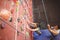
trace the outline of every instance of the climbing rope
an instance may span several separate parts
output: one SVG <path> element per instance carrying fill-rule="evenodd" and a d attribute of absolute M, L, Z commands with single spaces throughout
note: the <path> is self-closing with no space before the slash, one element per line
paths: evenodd
<path fill-rule="evenodd" d="M 47 23 L 48 25 L 49 23 L 46 11 L 44 3 L 44 1 L 42 0 L 43 7 L 46 19 Z M 51 38 L 54 38 L 52 35 Z M 51 32 L 50 31 L 50 33 L 51 33 Z"/>
<path fill-rule="evenodd" d="M 49 24 L 48 17 L 46 12 L 45 3 L 44 5 L 44 0 L 42 0 L 42 2 L 44 13 L 46 18 L 47 24 Z"/>

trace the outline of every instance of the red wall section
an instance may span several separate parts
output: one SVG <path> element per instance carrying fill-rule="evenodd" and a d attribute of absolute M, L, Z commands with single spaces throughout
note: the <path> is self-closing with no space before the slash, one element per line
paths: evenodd
<path fill-rule="evenodd" d="M 11 15 L 10 16 L 12 16 L 12 22 L 9 22 L 10 21 L 4 20 L 8 22 L 6 23 L 0 20 L 0 24 L 2 22 L 2 25 L 4 27 L 4 29 L 2 29 L 0 28 L 0 40 L 32 40 L 32 32 L 26 28 L 30 26 L 27 24 L 27 20 L 26 19 L 27 19 L 32 22 L 34 20 L 32 19 L 32 0 L 0 0 L 0 12 L 2 9 L 5 9 L 11 12 Z M 18 30 L 19 32 L 15 31 Z M 9 26 L 11 24 L 12 26 Z M 17 19 L 19 20 L 17 21 Z M 19 22 L 18 22 L 19 21 Z M 8 23 L 8 24 L 7 23 Z M 9 25 L 8 24 L 9 24 Z"/>

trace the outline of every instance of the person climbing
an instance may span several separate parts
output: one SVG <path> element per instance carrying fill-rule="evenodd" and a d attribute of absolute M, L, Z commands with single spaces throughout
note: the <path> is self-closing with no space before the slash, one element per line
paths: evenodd
<path fill-rule="evenodd" d="M 38 23 L 31 23 L 29 24 L 28 24 L 31 31 L 34 31 L 40 35 L 41 34 L 40 29 L 38 26 Z"/>
<path fill-rule="evenodd" d="M 47 27 L 48 25 L 48 29 L 54 36 L 59 34 L 58 25 L 52 26 L 51 27 L 48 23 Z"/>
<path fill-rule="evenodd" d="M 27 29 L 33 32 L 35 31 L 36 33 L 41 34 L 40 29 L 38 26 L 38 23 L 30 22 L 26 17 L 26 21 L 29 27 L 27 27 Z"/>

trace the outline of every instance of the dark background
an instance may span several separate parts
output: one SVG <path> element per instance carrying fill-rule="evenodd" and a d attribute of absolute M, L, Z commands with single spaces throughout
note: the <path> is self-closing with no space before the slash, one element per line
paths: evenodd
<path fill-rule="evenodd" d="M 60 0 L 44 0 L 45 7 L 48 20 L 48 21 L 50 25 L 55 24 L 59 25 L 60 28 Z M 33 2 L 33 16 L 34 22 L 40 23 L 42 19 L 44 22 L 47 22 L 45 14 L 43 9 L 42 0 L 35 0 L 31 1 Z"/>

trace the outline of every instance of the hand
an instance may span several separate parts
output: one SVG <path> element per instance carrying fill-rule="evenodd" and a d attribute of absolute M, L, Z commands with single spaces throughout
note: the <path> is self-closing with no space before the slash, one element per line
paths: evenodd
<path fill-rule="evenodd" d="M 51 29 L 49 24 L 47 25 L 48 29 Z"/>

